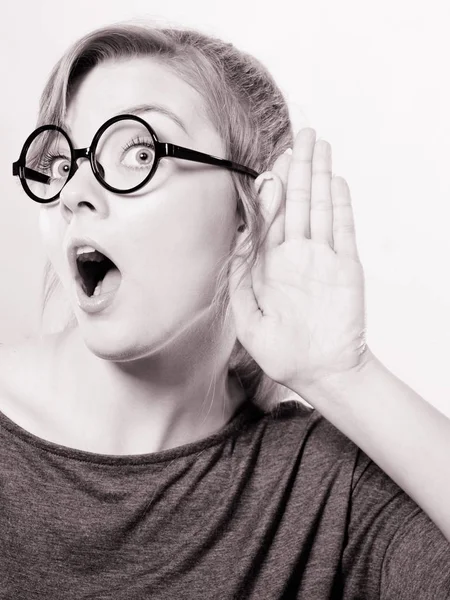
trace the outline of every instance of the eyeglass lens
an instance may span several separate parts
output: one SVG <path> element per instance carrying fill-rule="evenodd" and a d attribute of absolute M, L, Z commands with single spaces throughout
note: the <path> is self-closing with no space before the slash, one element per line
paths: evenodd
<path fill-rule="evenodd" d="M 155 149 L 153 139 L 146 127 L 137 121 L 130 119 L 125 119 L 112 123 L 102 134 L 97 144 L 94 157 L 101 178 L 109 185 L 119 190 L 124 191 L 131 189 L 140 184 L 146 177 L 152 168 L 155 158 Z M 65 136 L 56 130 L 44 130 L 32 141 L 25 158 L 25 166 L 43 175 L 41 182 L 28 178 L 27 183 L 33 194 L 42 199 L 50 199 L 59 193 L 64 186 L 71 170 L 71 154 L 69 145 Z"/>

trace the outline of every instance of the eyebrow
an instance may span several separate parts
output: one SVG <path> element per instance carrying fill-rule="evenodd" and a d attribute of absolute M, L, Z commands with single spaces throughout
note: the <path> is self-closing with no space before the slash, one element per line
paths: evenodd
<path fill-rule="evenodd" d="M 191 137 L 186 127 L 181 119 L 172 111 L 166 107 L 159 104 L 141 104 L 129 107 L 128 107 L 120 111 L 113 116 L 128 114 L 139 115 L 146 112 L 157 112 L 164 115 L 168 117 L 175 122 L 178 126 L 182 128 L 185 133 L 190 137 Z M 64 124 L 63 127 L 68 133 L 71 133 L 71 128 L 66 124 Z"/>
<path fill-rule="evenodd" d="M 182 128 L 187 135 L 189 135 L 186 127 L 180 118 L 172 111 L 166 107 L 158 104 L 140 104 L 123 110 L 118 113 L 118 115 L 125 114 L 129 114 L 138 115 L 147 112 L 154 111 L 164 115 L 172 119 L 178 126 Z"/>

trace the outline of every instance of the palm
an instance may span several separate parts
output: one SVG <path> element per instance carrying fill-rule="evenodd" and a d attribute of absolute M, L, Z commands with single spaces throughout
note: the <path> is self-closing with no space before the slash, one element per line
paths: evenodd
<path fill-rule="evenodd" d="M 336 255 L 332 249 L 321 244 L 316 244 L 311 240 L 295 240 L 282 244 L 268 253 L 252 270 L 253 290 L 263 316 L 255 332 L 250 332 L 252 355 L 270 377 L 278 381 L 288 381 L 293 373 L 302 372 L 305 380 L 313 380 L 335 369 L 345 370 L 355 367 L 354 357 L 361 346 L 361 333 L 364 329 L 364 313 L 361 309 L 363 290 L 363 274 L 360 263 L 348 258 Z"/>
<path fill-rule="evenodd" d="M 322 205 L 314 214 L 314 193 L 309 204 L 296 202 L 295 192 L 288 187 L 299 189 L 299 181 L 304 175 L 295 166 L 295 153 L 305 152 L 305 141 L 298 135 L 287 182 L 287 200 L 283 199 L 285 210 L 276 218 L 266 212 L 269 221 L 265 243 L 252 270 L 241 282 L 237 276 L 243 274 L 244 265 L 230 280 L 230 294 L 237 334 L 242 344 L 270 378 L 289 387 L 295 382 L 306 386 L 331 373 L 348 371 L 358 366 L 367 348 L 365 342 L 364 278 L 362 266 L 357 257 L 354 239 L 349 245 L 349 232 L 353 229 L 341 221 L 343 234 L 333 222 L 338 220 L 339 211 L 337 202 L 327 214 Z M 283 155 L 276 164 L 283 180 L 281 162 L 286 166 L 287 155 Z M 315 217 L 308 218 L 308 223 L 303 222 L 306 209 Z M 349 202 L 340 205 L 345 207 L 348 219 Z M 298 164 L 303 170 L 306 161 L 301 159 Z M 328 183 L 330 210 L 331 208 L 331 187 Z M 323 180 L 324 169 L 317 168 Z M 320 164 L 321 157 L 317 155 L 316 165 Z M 342 252 L 335 251 L 340 242 Z M 305 190 L 306 183 L 302 182 L 301 189 Z M 311 239 L 304 236 L 310 231 Z M 336 238 L 333 245 L 333 231 Z M 325 197 L 322 189 L 321 200 Z"/>

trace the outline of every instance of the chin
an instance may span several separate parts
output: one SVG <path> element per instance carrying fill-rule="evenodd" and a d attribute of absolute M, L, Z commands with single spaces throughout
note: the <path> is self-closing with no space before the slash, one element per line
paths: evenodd
<path fill-rule="evenodd" d="M 160 352 L 162 347 L 166 345 L 169 336 L 165 333 L 157 331 L 154 322 L 148 331 L 142 323 L 131 324 L 129 321 L 121 323 L 117 320 L 112 323 L 102 323 L 100 319 L 97 323 L 79 323 L 78 328 L 79 337 L 90 352 L 99 358 L 110 361 L 125 362 L 136 360 L 146 357 L 150 357 Z"/>

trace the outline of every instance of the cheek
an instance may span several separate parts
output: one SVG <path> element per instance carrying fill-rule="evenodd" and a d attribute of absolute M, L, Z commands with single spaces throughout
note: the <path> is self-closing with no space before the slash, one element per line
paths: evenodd
<path fill-rule="evenodd" d="M 129 256 L 139 256 L 140 269 L 133 269 L 136 277 L 144 271 L 148 275 L 141 280 L 140 285 L 163 291 L 166 299 L 171 297 L 180 302 L 180 289 L 185 294 L 194 293 L 193 299 L 201 295 L 209 297 L 214 289 L 215 277 L 229 250 L 234 235 L 235 217 L 235 205 L 229 189 L 217 185 L 208 187 L 192 185 L 192 179 L 189 185 L 184 185 L 180 190 L 172 186 L 156 209 L 145 219 L 133 219 L 133 224 L 129 223 Z"/>
<path fill-rule="evenodd" d="M 62 271 L 63 266 L 62 263 L 64 251 L 63 244 L 63 231 L 59 230 L 61 226 L 58 222 L 58 216 L 56 212 L 56 207 L 40 208 L 38 223 L 42 242 L 46 255 L 59 275 Z"/>
<path fill-rule="evenodd" d="M 201 249 L 206 246 L 212 250 L 218 251 L 231 242 L 236 212 L 236 201 L 229 181 L 226 177 L 214 173 L 209 177 L 205 177 L 193 185 L 192 178 L 190 187 L 185 186 L 183 195 L 179 194 L 182 201 L 177 202 L 177 214 L 173 222 L 175 226 L 174 232 L 179 240 L 189 239 L 192 246 L 197 246 Z"/>
<path fill-rule="evenodd" d="M 233 236 L 233 231 L 235 216 L 234 202 L 228 189 L 222 185 L 211 185 L 207 191 L 199 189 L 196 195 L 191 195 L 180 207 L 179 216 L 174 222 L 174 239 L 178 245 L 179 254 L 186 253 L 185 257 L 186 263 L 189 258 L 192 262 L 191 268 L 211 271 L 219 267 L 221 259 L 228 253 Z"/>
<path fill-rule="evenodd" d="M 197 298 L 201 298 L 205 301 L 210 300 L 214 294 L 216 282 L 216 277 L 229 251 L 233 236 L 234 218 L 234 212 L 231 208 L 233 204 L 229 197 L 219 189 L 211 190 L 208 196 L 183 205 L 180 216 L 175 222 L 173 233 L 172 247 L 167 249 L 170 256 L 170 264 L 178 266 L 178 285 L 185 289 L 191 290 Z"/>

